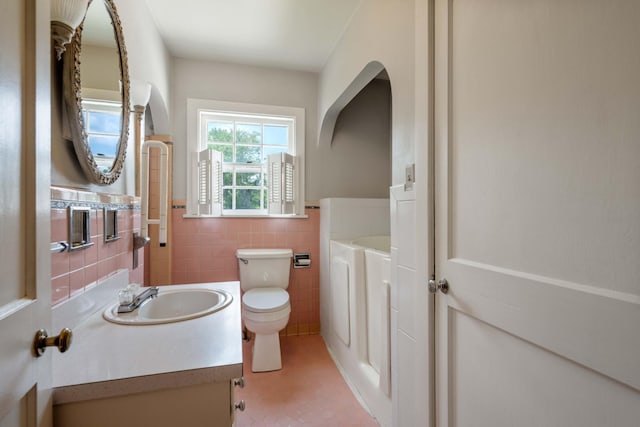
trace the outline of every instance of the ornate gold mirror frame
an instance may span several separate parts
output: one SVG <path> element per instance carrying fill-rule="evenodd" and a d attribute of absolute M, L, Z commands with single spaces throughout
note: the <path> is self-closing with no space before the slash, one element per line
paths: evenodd
<path fill-rule="evenodd" d="M 103 2 L 110 18 L 114 33 L 119 60 L 120 78 L 120 92 L 122 104 L 120 126 L 120 137 L 112 167 L 108 170 L 101 169 L 98 164 L 89 144 L 89 140 L 83 112 L 81 61 L 83 23 L 77 29 L 73 39 L 64 53 L 63 76 L 63 84 L 65 111 L 76 155 L 86 177 L 93 183 L 101 185 L 109 185 L 114 183 L 119 177 L 125 161 L 128 138 L 130 114 L 129 110 L 130 96 L 130 85 L 127 61 L 127 56 L 121 23 L 113 0 L 96 0 L 90 3 Z"/>

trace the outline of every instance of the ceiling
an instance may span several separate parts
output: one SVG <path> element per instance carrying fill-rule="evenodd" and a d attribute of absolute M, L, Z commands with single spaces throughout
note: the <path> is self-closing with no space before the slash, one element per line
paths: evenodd
<path fill-rule="evenodd" d="M 362 0 L 145 0 L 159 32 L 172 55 L 178 57 L 318 72 L 321 69 L 339 40 Z"/>

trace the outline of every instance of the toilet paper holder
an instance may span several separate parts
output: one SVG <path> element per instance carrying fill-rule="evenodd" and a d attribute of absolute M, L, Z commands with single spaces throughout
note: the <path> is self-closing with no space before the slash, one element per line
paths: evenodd
<path fill-rule="evenodd" d="M 294 253 L 293 256 L 293 264 L 294 268 L 309 268 L 311 265 L 311 254 L 309 253 Z"/>

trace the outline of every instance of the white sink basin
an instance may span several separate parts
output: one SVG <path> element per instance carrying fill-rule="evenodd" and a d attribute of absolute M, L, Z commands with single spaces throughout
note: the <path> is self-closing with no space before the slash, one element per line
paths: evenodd
<path fill-rule="evenodd" d="M 103 317 L 110 322 L 128 325 L 144 325 L 176 322 L 195 318 L 211 314 L 224 308 L 232 302 L 232 296 L 227 291 L 203 289 L 164 290 L 160 289 L 156 298 L 147 300 L 137 309 L 129 313 L 118 313 L 118 302 L 110 306 L 103 312 Z"/>

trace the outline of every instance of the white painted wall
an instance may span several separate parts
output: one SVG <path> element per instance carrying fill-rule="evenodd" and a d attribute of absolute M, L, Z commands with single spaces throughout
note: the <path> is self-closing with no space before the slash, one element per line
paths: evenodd
<path fill-rule="evenodd" d="M 329 197 L 388 198 L 391 181 L 391 93 L 388 81 L 377 79 L 368 84 L 340 113 L 337 119 L 331 145 L 323 144 L 315 146 L 315 157 L 308 172 L 309 180 L 307 184 L 308 193 L 312 195 L 308 200 L 315 200 Z"/>
<path fill-rule="evenodd" d="M 175 199 L 186 199 L 187 157 L 187 99 L 191 98 L 305 108 L 306 121 L 306 168 L 313 167 L 317 145 L 309 141 L 315 141 L 317 111 L 316 113 L 317 73 L 283 70 L 259 67 L 174 58 L 173 64 L 172 85 L 173 102 L 172 107 L 172 118 L 174 133 L 173 192 Z M 310 179 L 307 171 L 306 182 Z"/>
<path fill-rule="evenodd" d="M 324 197 L 387 197 L 391 178 L 390 125 L 390 95 L 387 81 L 376 81 L 362 91 L 342 112 L 337 123 L 335 138 L 331 145 L 317 145 L 317 73 L 305 72 L 174 58 L 172 89 L 174 97 L 172 121 L 174 125 L 174 198 L 183 200 L 186 196 L 187 111 L 186 104 L 188 98 L 285 106 L 301 107 L 305 109 L 306 121 L 305 172 L 306 200 L 314 202 Z"/>
<path fill-rule="evenodd" d="M 433 381 L 432 377 L 430 344 L 430 299 L 426 290 L 426 280 L 432 271 L 429 241 L 432 228 L 432 214 L 427 202 L 430 198 L 432 184 L 428 179 L 429 158 L 431 154 L 427 148 L 429 122 L 427 40 L 428 0 L 402 0 L 398 1 L 364 0 L 345 33 L 320 74 L 318 99 L 319 107 L 320 145 L 329 144 L 337 114 L 369 79 L 383 67 L 389 76 L 391 86 L 392 194 L 391 210 L 392 260 L 392 376 L 393 426 L 417 425 L 428 426 L 433 420 L 433 409 L 430 405 Z M 405 167 L 415 162 L 416 184 L 411 192 L 404 189 Z"/>
<path fill-rule="evenodd" d="M 130 79 L 147 82 L 152 85 L 151 98 L 149 102 L 156 134 L 172 134 L 172 128 L 170 120 L 171 92 L 171 58 L 157 30 L 153 19 L 144 1 L 115 0 L 121 18 L 129 59 L 129 67 Z"/>
<path fill-rule="evenodd" d="M 169 111 L 168 104 L 169 97 L 170 57 L 156 29 L 145 2 L 116 0 L 115 4 L 121 20 L 127 52 L 130 78 L 152 83 L 152 93 L 150 103 L 156 133 L 170 133 Z M 112 186 L 100 186 L 91 184 L 83 174 L 76 158 L 72 143 L 62 137 L 62 89 L 61 62 L 56 61 L 54 56 L 52 60 L 52 85 L 51 176 L 51 184 L 55 186 L 70 186 L 96 192 L 133 195 L 135 191 L 133 155 L 132 127 L 129 132 L 129 141 L 126 161 L 121 176 Z"/>
<path fill-rule="evenodd" d="M 118 60 L 118 53 L 116 48 L 93 45 L 84 45 L 82 51 L 81 58 L 82 82 L 83 88 L 89 88 L 113 91 L 119 92 L 120 70 Z"/>
<path fill-rule="evenodd" d="M 153 86 L 149 103 L 155 134 L 171 134 L 174 138 L 174 197 L 180 199 L 186 197 L 186 98 L 197 98 L 301 107 L 306 109 L 306 199 L 312 201 L 327 197 L 386 197 L 391 175 L 389 140 L 389 100 L 382 83 L 370 87 L 341 114 L 333 146 L 319 146 L 317 142 L 318 74 L 314 73 L 195 61 L 171 58 L 158 33 L 145 3 L 116 0 L 126 42 L 130 79 L 147 82 Z M 111 186 L 103 187 L 90 184 L 80 171 L 71 143 L 62 138 L 61 112 L 57 108 L 61 94 L 60 77 L 54 73 L 54 88 L 52 144 L 52 185 L 80 187 L 92 191 L 133 194 L 134 184 L 132 140 L 128 151 L 127 158 L 121 178 Z M 372 175 L 362 170 L 377 171 Z"/>
<path fill-rule="evenodd" d="M 413 162 L 414 154 L 414 97 L 414 0 L 389 1 L 383 0 L 365 0 L 357 11 L 339 43 L 320 73 L 318 100 L 320 118 L 319 124 L 325 119 L 326 114 L 366 66 L 374 61 L 379 62 L 386 70 L 390 78 L 392 94 L 392 150 L 394 162 L 392 174 L 392 183 L 404 182 L 404 165 Z M 330 139 L 320 141 L 321 144 L 328 144 Z"/>

